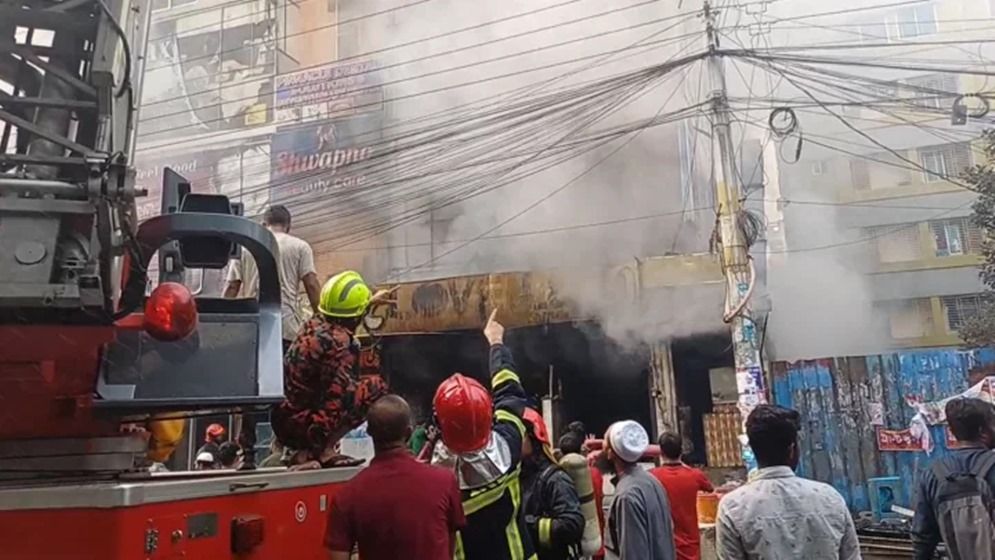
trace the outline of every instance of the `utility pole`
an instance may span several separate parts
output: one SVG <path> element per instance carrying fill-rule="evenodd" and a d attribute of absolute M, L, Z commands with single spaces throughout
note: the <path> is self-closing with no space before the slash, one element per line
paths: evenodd
<path fill-rule="evenodd" d="M 766 402 L 765 385 L 757 327 L 750 315 L 749 299 L 755 279 L 746 241 L 739 223 L 741 189 L 730 125 L 731 120 L 722 57 L 719 51 L 719 39 L 716 27 L 716 13 L 706 0 L 703 9 L 709 55 L 707 59 L 711 84 L 712 139 L 714 152 L 720 156 L 715 161 L 715 183 L 721 248 L 720 255 L 726 283 L 726 307 L 724 319 L 731 324 L 731 328 L 738 395 L 738 407 L 744 420 L 755 407 Z M 744 462 L 749 470 L 757 465 L 746 441 L 745 434 L 741 432 L 740 438 Z"/>

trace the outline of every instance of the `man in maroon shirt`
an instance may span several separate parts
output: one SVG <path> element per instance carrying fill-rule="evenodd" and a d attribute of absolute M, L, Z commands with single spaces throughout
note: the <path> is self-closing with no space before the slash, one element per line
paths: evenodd
<path fill-rule="evenodd" d="M 466 524 L 456 477 L 453 471 L 416 462 L 406 444 L 412 432 L 410 406 L 399 396 L 389 395 L 375 401 L 368 414 L 368 432 L 374 441 L 375 456 L 368 467 L 364 469 L 332 499 L 324 545 L 330 552 L 330 560 L 349 560 L 351 552 L 357 543 L 362 560 L 393 560 L 404 558 L 423 560 L 452 560 L 454 553 L 456 532 Z"/>
<path fill-rule="evenodd" d="M 699 491 L 710 493 L 713 489 L 712 484 L 700 470 L 687 466 L 681 461 L 682 451 L 682 438 L 674 432 L 664 432 L 659 439 L 663 462 L 662 466 L 649 471 L 663 486 L 668 494 L 674 526 L 675 543 L 678 560 L 700 560 L 700 537 L 697 513 L 697 495 Z"/>

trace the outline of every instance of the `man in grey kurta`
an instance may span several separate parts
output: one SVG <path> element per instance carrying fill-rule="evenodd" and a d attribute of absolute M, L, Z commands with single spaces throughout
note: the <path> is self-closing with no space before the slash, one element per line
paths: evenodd
<path fill-rule="evenodd" d="M 615 492 L 606 523 L 605 532 L 605 549 L 607 560 L 675 560 L 676 556 L 671 512 L 666 493 L 661 484 L 636 463 L 648 447 L 648 435 L 641 425 L 632 421 L 624 421 L 611 425 L 605 438 L 605 458 L 616 476 L 613 480 Z"/>

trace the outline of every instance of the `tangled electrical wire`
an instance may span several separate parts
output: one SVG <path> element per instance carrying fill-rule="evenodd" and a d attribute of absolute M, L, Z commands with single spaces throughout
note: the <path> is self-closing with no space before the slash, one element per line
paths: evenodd
<path fill-rule="evenodd" d="M 778 107 L 771 111 L 768 120 L 768 126 L 773 136 L 779 140 L 783 146 L 785 141 L 793 136 L 797 137 L 797 141 L 792 159 L 786 158 L 781 152 L 781 157 L 786 163 L 791 164 L 797 163 L 801 158 L 803 142 L 803 136 L 798 118 L 794 110 L 789 107 Z"/>
<path fill-rule="evenodd" d="M 766 225 L 764 218 L 757 213 L 751 210 L 741 208 L 737 214 L 737 226 L 744 241 L 747 247 L 750 248 L 763 238 Z"/>

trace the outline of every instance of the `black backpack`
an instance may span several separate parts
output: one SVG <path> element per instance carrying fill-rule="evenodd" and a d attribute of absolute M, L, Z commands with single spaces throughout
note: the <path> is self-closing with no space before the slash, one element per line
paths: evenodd
<path fill-rule="evenodd" d="M 951 560 L 972 560 L 986 558 L 995 558 L 995 489 L 987 482 L 989 474 L 995 466 L 995 452 L 988 452 L 967 472 L 962 467 L 950 468 L 951 459 L 938 461 L 931 467 L 938 484 L 934 502 L 937 522 Z"/>

